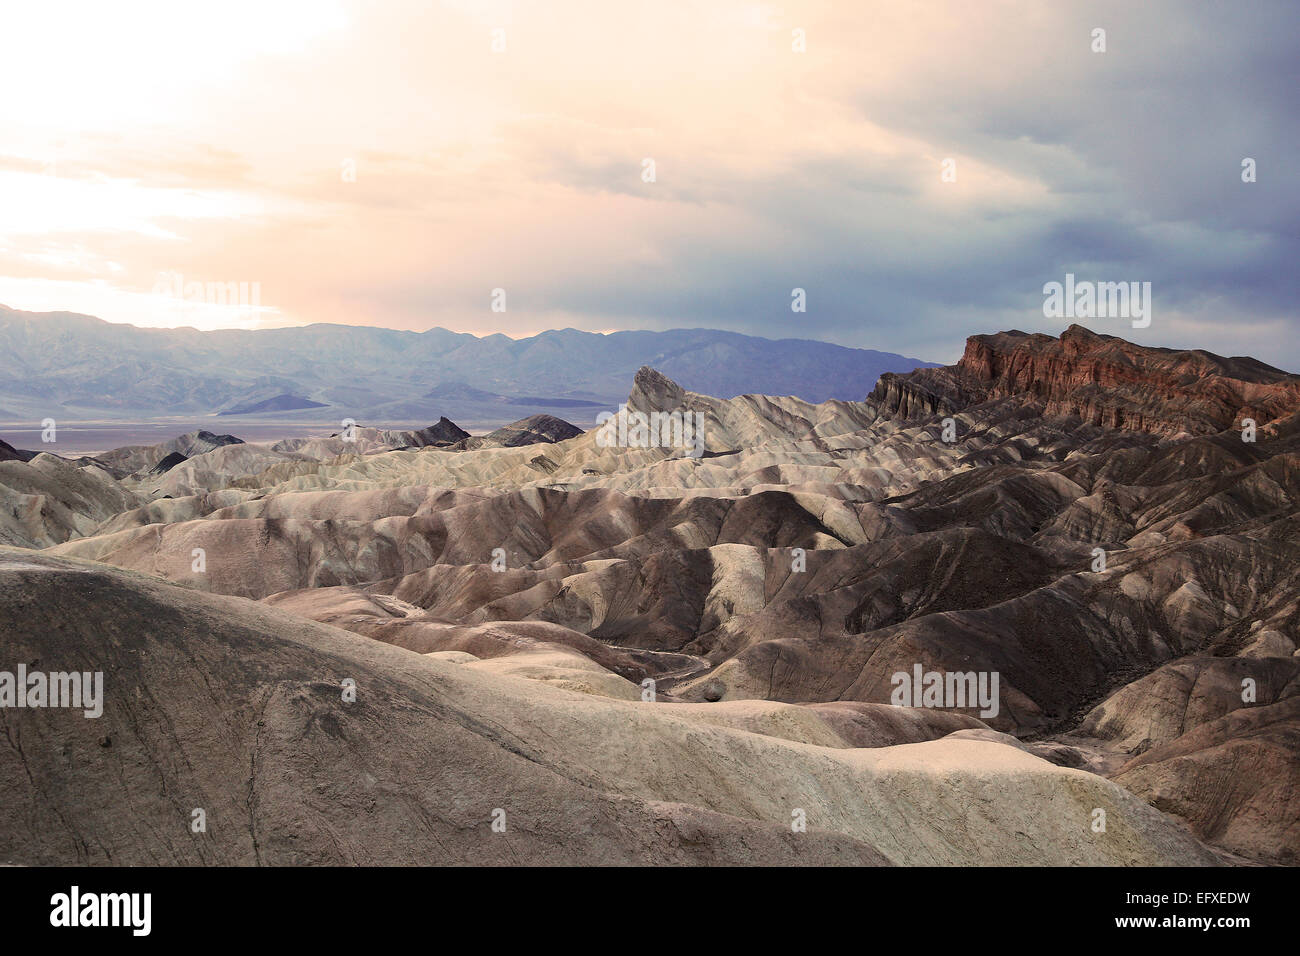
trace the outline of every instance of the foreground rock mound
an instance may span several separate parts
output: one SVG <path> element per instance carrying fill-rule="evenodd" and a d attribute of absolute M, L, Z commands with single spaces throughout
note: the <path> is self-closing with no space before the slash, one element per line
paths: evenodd
<path fill-rule="evenodd" d="M 658 863 L 1209 864 L 1214 857 L 1162 814 L 1101 777 L 1051 765 L 1012 746 L 980 740 L 945 740 L 875 749 L 828 748 L 696 720 L 689 708 L 595 698 L 423 656 L 235 598 L 205 595 L 103 567 L 0 548 L 0 609 L 7 658 L 52 670 L 104 672 L 103 717 L 57 707 L 0 711 L 11 746 L 0 752 L 0 861 L 25 864 Z M 1088 823 L 1097 806 L 1108 811 L 1107 833 L 1093 834 Z M 205 811 L 207 832 L 190 830 L 195 808 Z M 344 681 L 355 682 L 356 701 L 343 701 Z M 796 833 L 790 821 L 803 816 L 808 830 Z"/>

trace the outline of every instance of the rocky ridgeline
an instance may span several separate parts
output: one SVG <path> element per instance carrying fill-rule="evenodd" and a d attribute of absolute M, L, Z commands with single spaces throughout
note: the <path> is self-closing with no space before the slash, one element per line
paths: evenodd
<path fill-rule="evenodd" d="M 1211 434 L 1241 425 L 1243 419 L 1252 419 L 1261 427 L 1300 411 L 1300 378 L 1250 358 L 1225 358 L 1201 350 L 1182 351 L 1144 347 L 1073 324 L 1059 337 L 1015 331 L 969 337 L 963 358 L 955 366 L 884 375 L 869 399 L 903 419 L 953 413 L 983 402 L 1006 398 L 1027 402 L 1047 416 L 1075 416 L 1089 423 L 1115 429 L 1142 431 L 1169 436 Z"/>

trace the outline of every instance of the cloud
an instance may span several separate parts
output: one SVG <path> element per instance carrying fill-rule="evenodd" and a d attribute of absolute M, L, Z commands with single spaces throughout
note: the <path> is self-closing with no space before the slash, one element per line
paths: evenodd
<path fill-rule="evenodd" d="M 43 110 L 0 103 L 0 121 L 11 134 L 0 164 L 0 196 L 24 214 L 0 222 L 0 269 L 25 282 L 13 307 L 56 309 L 79 274 L 89 311 L 115 321 L 171 321 L 134 300 L 168 270 L 218 281 L 256 281 L 284 324 L 318 321 L 527 334 L 555 324 L 590 329 L 709 326 L 774 336 L 798 335 L 952 361 L 969 334 L 1005 328 L 1060 332 L 1042 313 L 1042 285 L 1072 272 L 1084 279 L 1152 281 L 1155 319 L 1150 330 L 1097 326 L 1144 342 L 1244 353 L 1300 370 L 1297 161 L 1300 12 L 1292 4 L 1070 3 L 759 4 L 393 3 L 379 8 L 357 1 L 279 18 L 268 40 L 239 40 L 250 12 L 238 6 L 211 36 L 175 17 L 125 43 L 133 65 L 122 77 L 61 55 L 57 29 L 21 35 L 22 64 L 66 64 Z M 89 117 L 77 87 L 96 87 L 89 103 L 138 94 L 140 102 Z M 106 49 L 132 19 L 95 21 Z M 792 288 L 807 290 L 809 312 L 790 312 Z M 489 310 L 492 289 L 508 290 L 508 313 Z M 1258 182 L 1240 181 L 1245 156 L 1257 160 Z M 1094 28 L 1106 29 L 1107 52 L 1091 52 Z M 807 53 L 791 50 L 793 29 L 805 30 Z M 494 28 L 505 28 L 506 52 L 491 51 Z M 641 178 L 646 157 L 655 160 L 656 181 Z M 940 177 L 951 158 L 957 180 Z"/>

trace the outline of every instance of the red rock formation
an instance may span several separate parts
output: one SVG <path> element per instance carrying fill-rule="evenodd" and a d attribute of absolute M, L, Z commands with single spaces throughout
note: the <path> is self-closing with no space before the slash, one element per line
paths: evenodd
<path fill-rule="evenodd" d="M 1114 428 L 1165 434 L 1209 434 L 1240 426 L 1243 418 L 1253 418 L 1260 427 L 1300 410 L 1300 378 L 1248 357 L 1225 358 L 1202 350 L 1183 351 L 1139 346 L 1116 337 L 1097 334 L 1073 324 L 1059 337 L 1013 331 L 969 337 L 964 355 L 955 366 L 883 376 L 870 398 L 894 415 L 908 418 L 956 411 L 975 404 L 1010 397 L 1030 403 L 1048 415 L 1077 416 L 1090 423 Z"/>

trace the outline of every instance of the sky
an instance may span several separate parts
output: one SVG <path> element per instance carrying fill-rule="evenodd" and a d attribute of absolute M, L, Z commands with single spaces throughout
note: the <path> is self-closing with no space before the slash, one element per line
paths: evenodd
<path fill-rule="evenodd" d="M 1122 315 L 1081 320 L 1095 330 L 1147 344 L 1248 355 L 1300 372 L 1300 161 L 1300 5 L 1292 2 L 831 2 L 386 0 L 265 0 L 0 3 L 5 39 L 0 74 L 0 304 L 32 311 L 74 311 L 148 327 L 261 328 L 325 322 L 522 336 L 565 326 L 594 331 L 699 327 L 822 340 L 953 362 L 968 335 L 1013 328 L 1058 334 L 1072 319 L 1044 316 L 1044 285 L 1053 281 L 1151 282 L 1150 325 L 1137 329 Z M 802 288 L 806 311 L 792 311 L 793 290 Z M 1254 182 L 1243 182 L 1244 160 L 1254 159 Z"/>

